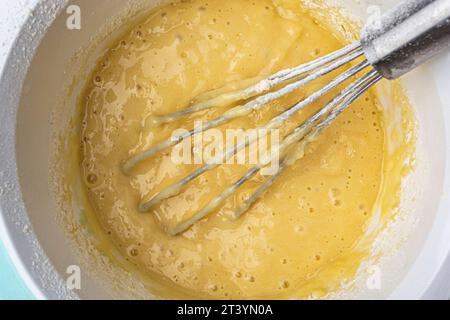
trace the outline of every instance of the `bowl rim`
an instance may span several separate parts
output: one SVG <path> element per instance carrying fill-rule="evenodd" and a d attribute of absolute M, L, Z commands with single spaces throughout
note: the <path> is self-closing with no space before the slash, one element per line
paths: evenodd
<path fill-rule="evenodd" d="M 18 107 L 20 102 L 23 83 L 35 52 L 47 29 L 67 4 L 68 0 L 53 1 L 50 12 L 44 1 L 32 0 L 28 4 L 29 13 L 22 20 L 15 21 L 16 30 L 7 35 L 10 45 L 2 48 L 7 53 L 4 62 L 0 61 L 0 96 L 3 102 L 0 111 L 0 166 L 0 171 L 7 182 L 8 189 L 6 194 L 0 198 L 0 239 L 3 243 L 10 258 L 18 273 L 35 298 L 39 300 L 48 299 L 77 299 L 76 295 L 67 288 L 63 279 L 51 264 L 44 263 L 40 266 L 36 266 L 33 262 L 38 261 L 47 262 L 48 258 L 32 230 L 20 187 L 16 157 L 16 122 Z M 4 15 L 16 15 L 19 20 L 20 16 L 17 8 L 5 6 Z M 44 283 L 42 279 L 42 270 L 53 275 L 45 279 L 53 283 Z M 21 61 L 17 63 L 19 56 Z"/>

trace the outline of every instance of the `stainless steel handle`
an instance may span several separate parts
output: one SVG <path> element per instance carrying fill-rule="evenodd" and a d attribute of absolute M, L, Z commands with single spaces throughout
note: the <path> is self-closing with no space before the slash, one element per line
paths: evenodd
<path fill-rule="evenodd" d="M 382 76 L 388 79 L 395 79 L 417 67 L 444 49 L 450 47 L 450 0 L 405 0 L 382 16 L 380 20 L 375 20 L 364 27 L 361 36 L 361 42 L 367 59 Z"/>

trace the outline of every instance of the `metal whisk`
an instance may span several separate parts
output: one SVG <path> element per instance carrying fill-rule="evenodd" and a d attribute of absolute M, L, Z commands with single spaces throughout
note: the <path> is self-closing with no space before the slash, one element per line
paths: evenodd
<path fill-rule="evenodd" d="M 167 115 L 157 117 L 153 119 L 155 125 L 172 122 L 184 117 L 207 109 L 219 107 L 254 98 L 247 103 L 232 108 L 216 118 L 203 124 L 202 128 L 195 128 L 183 134 L 167 139 L 145 151 L 134 156 L 126 161 L 123 166 L 123 170 L 127 175 L 140 163 L 161 151 L 178 144 L 184 140 L 202 132 L 219 126 L 237 118 L 246 116 L 253 111 L 263 108 L 269 103 L 297 89 L 358 59 L 363 60 L 354 66 L 344 71 L 322 88 L 275 117 L 261 128 L 269 130 L 279 128 L 295 114 L 354 76 L 361 74 L 358 79 L 349 85 L 328 103 L 283 139 L 279 145 L 280 163 L 274 175 L 265 177 L 254 193 L 244 201 L 235 212 L 236 219 L 244 214 L 273 183 L 291 162 L 295 160 L 291 147 L 298 144 L 305 145 L 325 129 L 358 98 L 381 79 L 395 79 L 410 71 L 450 45 L 450 0 L 406 0 L 363 29 L 360 42 L 356 42 L 320 58 L 294 68 L 283 70 L 245 89 L 223 93 L 213 98 L 198 102 L 183 110 Z M 139 206 L 140 212 L 146 212 L 163 201 L 179 194 L 186 185 L 206 172 L 215 168 L 255 141 L 249 138 L 244 142 L 225 150 L 216 163 L 206 164 L 175 183 L 167 187 Z M 260 164 L 254 166 L 189 219 L 166 231 L 171 235 L 176 235 L 185 231 L 218 208 L 245 183 L 259 173 L 266 164 Z"/>

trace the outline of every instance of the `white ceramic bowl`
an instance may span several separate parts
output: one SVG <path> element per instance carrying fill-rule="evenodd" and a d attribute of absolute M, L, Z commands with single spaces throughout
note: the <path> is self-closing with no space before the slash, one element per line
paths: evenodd
<path fill-rule="evenodd" d="M 73 56 L 82 47 L 88 47 L 91 37 L 111 21 L 111 17 L 126 15 L 143 7 L 152 6 L 161 1 L 85 0 L 76 1 L 82 9 L 82 30 L 69 32 L 65 26 L 67 15 L 65 10 L 68 0 L 28 0 L 25 7 L 13 3 L 0 5 L 4 24 L 0 36 L 0 102 L 0 235 L 18 271 L 35 296 L 41 299 L 86 298 L 109 298 L 114 296 L 108 289 L 108 279 L 97 279 L 96 272 L 83 272 L 83 285 L 80 291 L 70 292 L 65 285 L 66 270 L 69 265 L 83 265 L 65 236 L 64 227 L 55 220 L 57 207 L 48 182 L 52 170 L 50 161 L 52 132 L 49 124 L 51 111 L 57 109 L 68 78 L 67 67 L 74 61 Z M 442 56 L 404 78 L 404 83 L 413 104 L 419 124 L 417 168 L 416 178 L 407 182 L 406 189 L 420 189 L 409 214 L 411 219 L 407 224 L 400 221 L 393 234 L 402 238 L 395 253 L 391 254 L 380 266 L 383 274 L 382 289 L 376 292 L 362 291 L 347 297 L 368 298 L 404 298 L 408 299 L 431 298 L 446 299 L 450 297 L 450 200 L 448 192 L 450 188 L 450 148 L 448 141 L 450 133 L 450 53 Z M 368 3 L 364 1 L 348 0 L 335 1 L 347 8 L 352 15 L 362 17 L 367 13 Z M 369 1 L 387 8 L 397 1 L 391 0 Z M 87 65 L 93 62 L 86 60 Z"/>

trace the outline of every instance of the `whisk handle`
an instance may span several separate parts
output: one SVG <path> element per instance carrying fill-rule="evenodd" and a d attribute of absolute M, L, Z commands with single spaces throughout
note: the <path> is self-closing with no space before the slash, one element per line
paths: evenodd
<path fill-rule="evenodd" d="M 450 0 L 404 0 L 400 4 L 383 15 L 378 19 L 374 19 L 364 27 L 361 36 L 361 42 L 367 59 L 382 76 L 388 79 L 395 79 L 412 70 L 446 48 L 450 47 Z"/>

